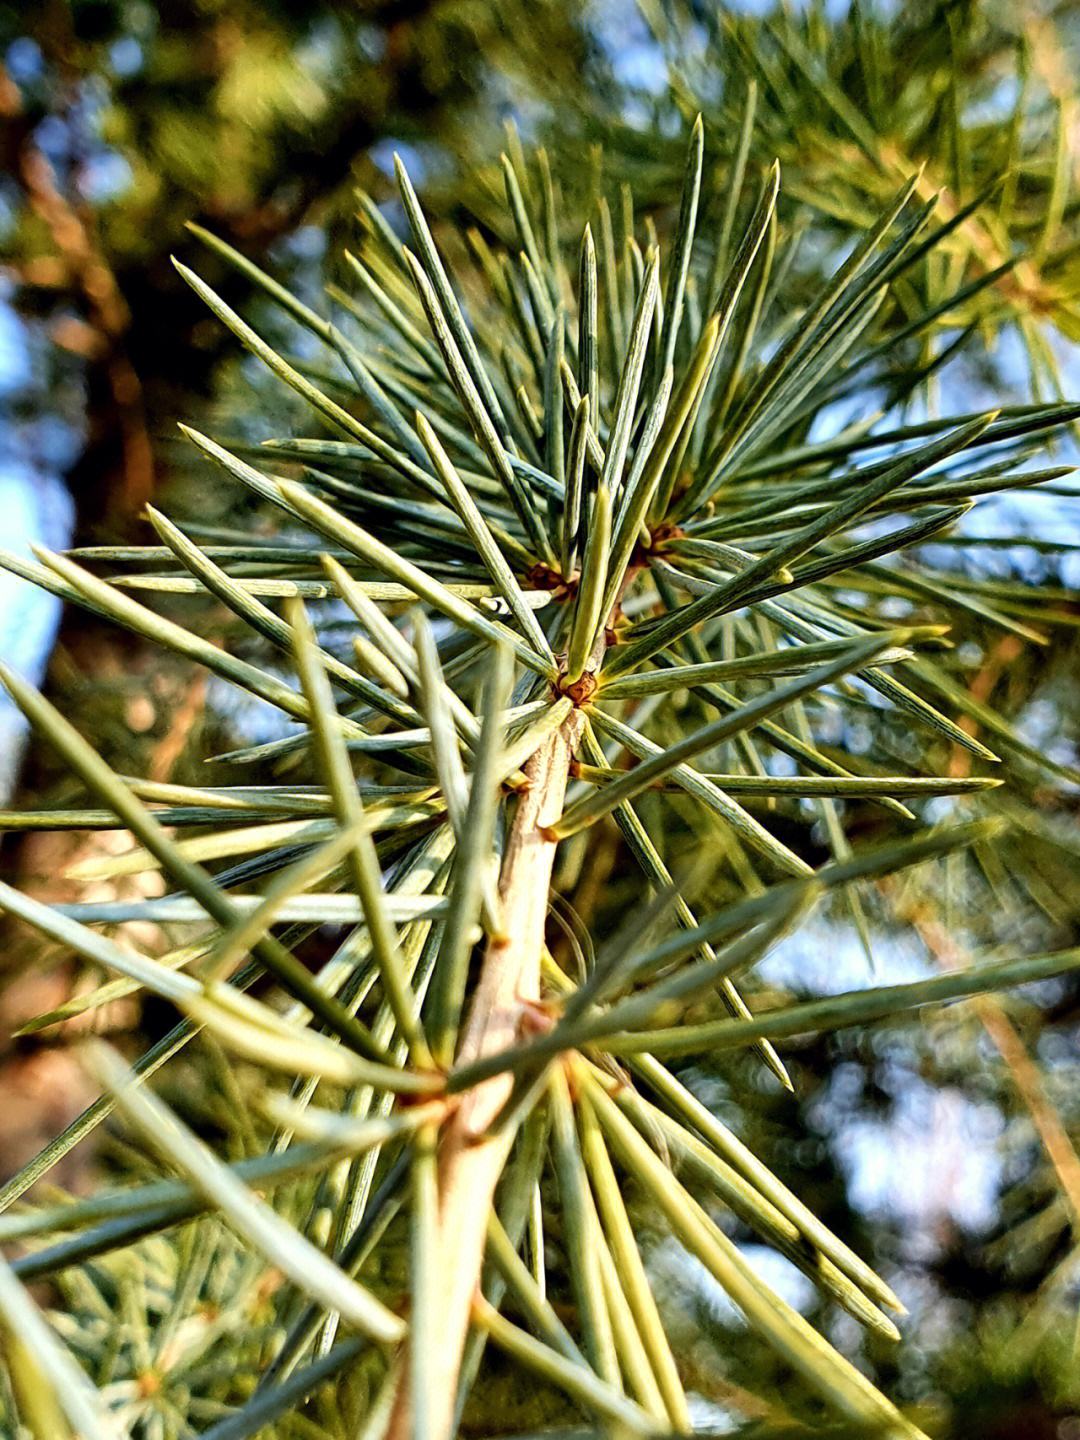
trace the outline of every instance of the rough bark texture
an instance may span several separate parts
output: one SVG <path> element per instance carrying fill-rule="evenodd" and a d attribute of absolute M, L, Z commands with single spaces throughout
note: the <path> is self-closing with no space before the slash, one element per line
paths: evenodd
<path fill-rule="evenodd" d="M 569 769 L 583 724 L 581 712 L 574 710 L 558 733 L 536 752 L 524 768 L 530 785 L 518 802 L 499 878 L 507 936 L 489 943 L 458 1056 L 462 1064 L 509 1047 L 519 1040 L 523 1010 L 539 997 L 540 966 L 556 842 L 546 838 L 543 828 L 552 824 L 562 811 Z M 432 1329 L 440 1347 L 429 1368 L 436 1393 L 434 1435 L 448 1438 L 452 1429 L 459 1373 L 473 1299 L 479 1285 L 488 1219 L 497 1184 L 514 1137 L 510 1126 L 491 1137 L 484 1134 L 510 1093 L 512 1077 L 502 1073 L 470 1090 L 444 1129 L 439 1151 L 439 1245 L 444 1281 L 438 1296 L 440 1312 Z M 389 1433 L 390 1440 L 408 1440 L 410 1433 L 408 1366 L 403 1368 Z"/>

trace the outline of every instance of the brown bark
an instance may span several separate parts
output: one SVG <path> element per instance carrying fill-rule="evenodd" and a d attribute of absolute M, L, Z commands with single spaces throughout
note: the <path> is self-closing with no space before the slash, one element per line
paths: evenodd
<path fill-rule="evenodd" d="M 562 811 L 570 764 L 584 723 L 581 711 L 573 710 L 561 729 L 534 754 L 524 769 L 530 785 L 519 800 L 502 865 L 500 885 L 506 935 L 489 942 L 460 1049 L 461 1064 L 506 1049 L 519 1040 L 522 1016 L 539 995 L 540 968 L 552 868 L 557 843 L 544 833 Z M 497 1184 L 513 1141 L 512 1127 L 503 1127 L 496 1135 L 485 1133 L 511 1092 L 512 1076 L 501 1073 L 470 1090 L 445 1127 L 439 1150 L 439 1246 L 443 1279 L 438 1298 L 440 1311 L 430 1332 L 438 1336 L 439 1350 L 430 1367 L 436 1394 L 434 1409 L 436 1437 L 448 1437 L 452 1430 L 459 1373 L 473 1299 L 480 1279 L 488 1219 Z M 389 1440 L 408 1440 L 411 1431 L 408 1364 L 403 1367 L 388 1432 Z"/>

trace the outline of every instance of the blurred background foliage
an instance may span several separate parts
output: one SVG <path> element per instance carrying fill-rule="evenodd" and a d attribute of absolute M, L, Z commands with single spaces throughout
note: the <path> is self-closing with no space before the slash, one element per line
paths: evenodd
<path fill-rule="evenodd" d="M 625 181 L 642 205 L 677 205 L 688 127 L 699 110 L 707 120 L 706 166 L 731 195 L 702 224 L 733 234 L 763 166 L 780 156 L 783 216 L 799 235 L 778 279 L 790 309 L 811 292 L 906 176 L 923 166 L 919 195 L 940 194 L 939 220 L 983 202 L 893 295 L 885 322 L 895 333 L 961 288 L 966 296 L 838 398 L 835 429 L 881 410 L 912 424 L 936 412 L 1080 394 L 1080 148 L 1076 86 L 1080 9 L 1071 3 L 873 3 L 780 8 L 632 0 L 404 0 L 400 3 L 44 3 L 0 6 L 0 242 L 5 256 L 0 312 L 0 488 L 12 528 L 59 545 L 145 538 L 139 511 L 165 491 L 180 514 L 227 528 L 237 502 L 174 437 L 177 417 L 249 442 L 290 432 L 292 403 L 247 361 L 173 273 L 168 256 L 177 251 L 280 346 L 304 356 L 304 336 L 184 230 L 190 220 L 211 228 L 318 304 L 324 280 L 342 279 L 341 246 L 355 242 L 356 186 L 369 191 L 395 225 L 391 153 L 403 150 L 431 208 L 499 242 L 497 150 L 517 135 L 547 145 L 565 202 L 584 219 L 604 196 L 620 236 Z M 1015 1440 L 1076 1440 L 1080 1433 L 1080 1098 L 1076 1085 L 1080 1006 L 1076 982 L 1060 981 L 913 1024 L 849 1032 L 788 1048 L 796 1095 L 785 1095 L 747 1060 L 693 1070 L 693 1085 L 833 1228 L 889 1277 L 912 1311 L 899 1352 L 870 1344 L 758 1246 L 749 1251 L 825 1331 L 905 1403 L 919 1403 L 932 1434 Z M 995 802 L 1026 820 L 1011 847 L 933 871 L 945 894 L 908 887 L 866 897 L 880 984 L 958 962 L 957 943 L 1077 943 L 1077 761 L 1076 504 L 1064 493 L 983 501 L 947 554 L 958 575 L 996 582 L 1002 606 L 1023 629 L 1048 604 L 1067 617 L 1043 643 L 974 619 L 969 636 L 973 699 L 994 705 L 1059 773 L 1031 764 L 1020 790 Z M 80 614 L 63 617 L 48 684 L 119 769 L 190 780 L 226 736 L 259 740 L 259 717 L 229 714 L 200 684 Z M 705 1425 L 761 1421 L 750 1393 L 780 1393 L 789 1379 L 706 1285 L 691 1288 L 658 1239 L 653 1266 L 669 1283 Z M 84 1104 L 83 1083 L 54 1050 L 12 1044 L 0 1080 L 14 1098 L 0 1160 L 10 1172 Z M 866 961 L 854 926 L 839 914 L 800 933 L 762 972 L 778 989 L 811 995 L 867 983 Z M 614 836 L 562 888 L 600 936 L 637 897 L 638 880 Z M 54 619 L 13 589 L 0 636 L 30 671 L 44 662 Z M 70 858 L 53 836 L 4 845 L 3 868 L 48 889 Z M 507 1381 L 466 1424 L 476 1433 L 529 1428 L 542 1413 Z M 54 970 L 7 990 L 9 1018 L 44 1009 L 69 981 Z M 905 727 L 868 711 L 868 752 L 904 754 Z M 62 784 L 36 749 L 25 760 L 21 787 L 39 799 Z M 190 1111 L 221 1109 L 212 1082 L 177 1072 Z M 811 806 L 792 809 L 802 844 L 825 844 Z M 160 1017 L 123 1011 L 105 1023 L 160 1034 Z"/>
<path fill-rule="evenodd" d="M 167 423 L 213 389 L 215 330 L 167 263 L 170 252 L 190 247 L 183 226 L 197 220 L 260 254 L 278 243 L 284 260 L 304 258 L 318 241 L 307 227 L 339 224 L 351 207 L 351 186 L 386 164 L 388 141 L 437 143 L 444 165 L 455 165 L 542 63 L 549 79 L 572 83 L 582 39 L 572 16 L 550 5 L 439 3 L 410 0 L 368 4 L 78 3 L 50 3 L 4 6 L 0 19 L 4 50 L 2 236 L 10 298 L 30 331 L 36 392 L 23 397 L 29 418 L 47 393 L 51 411 L 75 430 L 64 469 L 71 478 L 81 522 L 118 524 L 135 515 L 161 478 L 157 439 Z M 29 460 L 47 464 L 58 441 L 32 432 L 24 437 Z"/>

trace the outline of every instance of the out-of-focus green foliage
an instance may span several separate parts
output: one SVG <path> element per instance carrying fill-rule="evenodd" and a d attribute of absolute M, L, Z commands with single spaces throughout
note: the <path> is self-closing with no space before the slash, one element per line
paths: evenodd
<path fill-rule="evenodd" d="M 313 222 L 336 227 L 349 213 L 352 183 L 372 177 L 380 143 L 421 141 L 434 166 L 452 165 L 477 131 L 490 134 L 502 109 L 538 69 L 571 82 L 580 46 L 575 18 L 548 0 L 538 5 L 382 0 L 367 3 L 104 3 L 62 1 L 0 7 L 0 156 L 0 245 L 13 286 L 9 298 L 30 325 L 36 372 L 26 399 L 73 432 L 70 474 L 82 524 L 128 525 L 169 469 L 159 438 L 174 415 L 213 389 L 215 339 L 167 262 L 171 250 L 186 249 L 185 222 L 200 220 L 245 246 L 272 245 Z M 48 465 L 47 448 L 36 433 L 24 434 L 28 459 Z M 294 264 L 311 255 L 302 242 L 291 252 Z"/>

